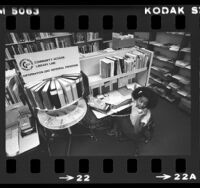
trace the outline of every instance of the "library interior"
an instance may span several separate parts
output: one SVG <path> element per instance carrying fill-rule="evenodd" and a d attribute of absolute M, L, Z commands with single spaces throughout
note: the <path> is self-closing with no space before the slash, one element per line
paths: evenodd
<path fill-rule="evenodd" d="M 134 32 L 130 33 L 122 32 L 78 32 L 70 33 L 66 32 L 42 33 L 13 33 L 6 33 L 5 46 L 5 112 L 6 116 L 5 135 L 5 155 L 9 157 L 18 157 L 35 154 L 50 156 L 135 156 L 190 155 L 191 105 L 191 34 L 186 32 Z"/>

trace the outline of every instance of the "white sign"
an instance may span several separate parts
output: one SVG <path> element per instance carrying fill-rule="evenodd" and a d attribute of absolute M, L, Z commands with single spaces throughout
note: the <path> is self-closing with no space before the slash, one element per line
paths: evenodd
<path fill-rule="evenodd" d="M 25 83 L 46 79 L 58 76 L 65 74 L 75 74 L 80 73 L 80 68 L 79 53 L 77 45 L 76 47 L 72 47 L 62 48 L 51 50 L 38 52 L 22 54 L 14 56 Z"/>

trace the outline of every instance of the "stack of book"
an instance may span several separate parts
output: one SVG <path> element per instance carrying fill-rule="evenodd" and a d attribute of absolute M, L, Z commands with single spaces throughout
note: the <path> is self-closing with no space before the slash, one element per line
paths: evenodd
<path fill-rule="evenodd" d="M 175 63 L 176 66 L 185 68 L 187 66 L 190 64 L 189 62 L 181 60 L 177 60 Z"/>
<path fill-rule="evenodd" d="M 131 71 L 137 70 L 143 68 L 145 68 L 149 59 L 149 56 L 143 53 L 138 50 L 136 51 L 136 50 L 125 54 L 125 56 L 118 56 L 106 57 L 102 59 L 100 59 L 100 64 L 99 62 L 100 68 L 100 75 L 102 78 L 106 78 L 110 77 L 124 73 L 133 72 Z"/>
<path fill-rule="evenodd" d="M 173 75 L 172 77 L 179 81 L 181 83 L 186 84 L 186 85 L 190 83 L 190 80 L 187 78 L 183 76 L 179 75 Z"/>
<path fill-rule="evenodd" d="M 161 43 L 156 41 L 150 41 L 149 44 L 156 46 L 165 46 Z"/>
<path fill-rule="evenodd" d="M 176 90 L 180 88 L 181 87 L 177 84 L 173 82 L 171 82 L 167 85 Z"/>
<path fill-rule="evenodd" d="M 121 40 L 132 39 L 134 38 L 134 35 L 130 34 L 124 35 L 119 34 L 121 33 L 112 33 L 112 37 L 115 38 L 117 38 Z"/>
<path fill-rule="evenodd" d="M 186 48 L 182 48 L 181 51 L 184 52 L 189 52 L 187 53 L 191 52 L 191 48 L 189 47 L 184 47 Z"/>
<path fill-rule="evenodd" d="M 181 48 L 180 47 L 179 45 L 171 45 L 169 49 L 169 50 L 173 51 L 177 51 Z"/>
<path fill-rule="evenodd" d="M 48 110 L 53 110 L 61 108 L 76 101 L 81 97 L 82 97 L 83 92 L 83 88 L 82 77 L 79 75 L 63 75 L 60 77 L 53 78 L 51 79 L 47 79 L 42 81 L 32 82 L 25 85 L 25 89 L 29 99 L 32 105 L 36 108 Z"/>

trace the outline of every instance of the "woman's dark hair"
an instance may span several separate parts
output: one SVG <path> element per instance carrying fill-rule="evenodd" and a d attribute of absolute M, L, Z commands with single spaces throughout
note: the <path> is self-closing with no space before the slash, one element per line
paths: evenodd
<path fill-rule="evenodd" d="M 134 100 L 136 100 L 141 97 L 143 96 L 147 98 L 148 99 L 148 103 L 146 107 L 149 109 L 151 109 L 155 107 L 156 107 L 158 101 L 158 97 L 156 93 L 150 88 L 146 87 L 139 87 L 137 88 L 132 92 L 132 96 Z"/>

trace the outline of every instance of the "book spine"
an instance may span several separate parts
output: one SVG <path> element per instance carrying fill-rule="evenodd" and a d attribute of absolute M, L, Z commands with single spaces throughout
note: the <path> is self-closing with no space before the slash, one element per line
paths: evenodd
<path fill-rule="evenodd" d="M 77 101 L 78 97 L 77 89 L 75 81 L 71 86 L 72 87 L 73 97 L 75 101 L 76 99 Z"/>
<path fill-rule="evenodd" d="M 50 99 L 50 96 L 48 91 L 46 92 L 42 92 L 43 102 L 44 107 L 48 109 L 53 109 Z"/>
<path fill-rule="evenodd" d="M 66 86 L 66 92 L 67 98 L 69 103 L 72 103 L 73 102 L 73 98 L 72 91 L 70 85 Z"/>
<path fill-rule="evenodd" d="M 36 91 L 33 91 L 35 95 L 35 98 L 38 105 L 40 109 L 44 109 L 44 107 L 42 99 L 40 93 L 40 91 L 35 92 Z"/>
<path fill-rule="evenodd" d="M 57 109 L 61 107 L 60 101 L 58 95 L 57 90 L 52 90 L 54 91 L 50 91 L 51 99 L 53 106 Z"/>
<path fill-rule="evenodd" d="M 76 80 L 76 84 L 78 96 L 78 98 L 82 97 L 82 91 L 83 93 L 82 86 L 82 78 L 80 78 Z"/>

